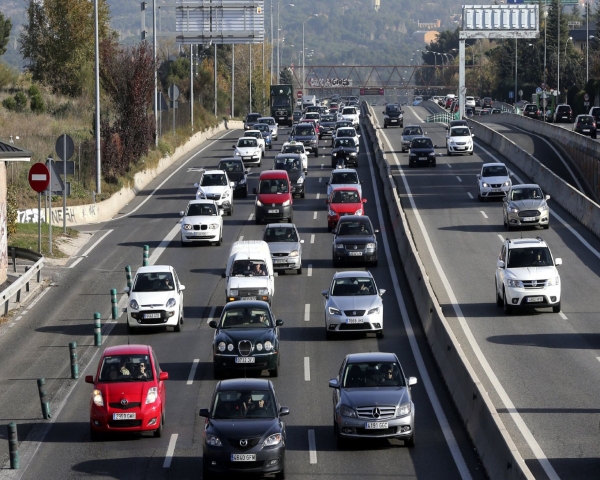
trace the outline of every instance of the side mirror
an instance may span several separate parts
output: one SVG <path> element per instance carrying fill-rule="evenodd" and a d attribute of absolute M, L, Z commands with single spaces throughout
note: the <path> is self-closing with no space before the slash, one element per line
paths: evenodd
<path fill-rule="evenodd" d="M 279 126 L 278 123 L 274 124 L 278 127 Z"/>
<path fill-rule="evenodd" d="M 367 199 L 363 198 L 362 201 L 362 203 L 367 203 Z"/>
<path fill-rule="evenodd" d="M 300 243 L 303 244 L 304 244 L 304 240 L 300 240 Z"/>
<path fill-rule="evenodd" d="M 128 287 L 124 287 L 124 292 L 128 294 L 129 294 L 131 290 L 130 287 L 126 286 Z"/>
<path fill-rule="evenodd" d="M 374 233 L 376 234 L 380 233 L 379 229 L 374 229 Z"/>
<path fill-rule="evenodd" d="M 435 144 L 434 143 L 434 148 L 438 148 L 439 147 Z"/>
<path fill-rule="evenodd" d="M 246 174 L 250 173 L 250 169 L 246 169 L 244 170 L 245 174 Z"/>
<path fill-rule="evenodd" d="M 180 285 L 180 290 L 183 291 L 184 291 L 186 287 L 184 286 L 186 285 Z"/>
<path fill-rule="evenodd" d="M 184 216 L 184 211 L 180 211 L 180 216 L 184 217 L 182 216 Z"/>
<path fill-rule="evenodd" d="M 93 384 L 94 382 L 93 376 L 92 375 L 88 375 L 86 376 L 85 377 L 85 383 Z"/>
<path fill-rule="evenodd" d="M 555 261 L 555 265 L 557 266 L 562 265 L 562 258 L 556 258 Z"/>
<path fill-rule="evenodd" d="M 207 418 L 210 418 L 210 413 L 208 409 L 204 408 L 201 408 L 199 412 L 199 416 Z"/>
<path fill-rule="evenodd" d="M 408 385 L 411 386 L 417 384 L 417 378 L 415 377 L 409 377 L 408 380 Z"/>
<path fill-rule="evenodd" d="M 383 296 L 385 294 L 386 290 L 387 289 L 380 289 L 379 292 L 379 296 Z"/>
<path fill-rule="evenodd" d="M 230 187 L 235 187 L 235 181 L 234 183 L 233 181 L 229 183 Z"/>
<path fill-rule="evenodd" d="M 548 200 L 550 200 L 551 196 L 549 195 L 545 195 L 545 199 Z"/>
<path fill-rule="evenodd" d="M 280 416 L 284 416 L 289 415 L 290 412 L 289 407 L 282 406 L 279 410 L 279 414 Z"/>
<path fill-rule="evenodd" d="M 337 379 L 331 379 L 329 382 L 329 387 L 332 388 L 336 388 L 336 389 L 340 387 L 339 382 Z"/>
<path fill-rule="evenodd" d="M 328 180 L 326 183 L 325 181 L 326 185 L 327 185 L 331 184 L 330 183 Z"/>
<path fill-rule="evenodd" d="M 383 111 L 382 114 L 385 115 L 385 111 Z"/>
<path fill-rule="evenodd" d="M 169 379 L 169 375 L 168 372 L 160 372 L 159 377 L 159 381 L 165 381 Z"/>
<path fill-rule="evenodd" d="M 199 184 L 198 183 L 194 183 L 194 187 L 197 188 L 199 187 Z"/>
<path fill-rule="evenodd" d="M 221 216 L 225 216 L 225 210 L 223 209 L 219 209 L 219 215 Z"/>
<path fill-rule="evenodd" d="M 328 290 L 324 290 L 323 292 L 322 290 L 322 295 L 326 298 L 328 298 Z"/>
<path fill-rule="evenodd" d="M 479 174 L 478 173 L 476 177 L 478 178 L 476 179 L 481 179 L 481 175 Z"/>
<path fill-rule="evenodd" d="M 232 148 L 235 149 L 236 147 L 236 145 L 233 145 Z"/>
<path fill-rule="evenodd" d="M 447 130 L 449 130 L 449 127 L 447 126 L 444 128 Z"/>
<path fill-rule="evenodd" d="M 209 327 L 217 329 L 215 328 L 217 328 L 217 324 L 216 320 L 211 320 L 209 323 Z"/>
<path fill-rule="evenodd" d="M 356 136 L 359 138 L 361 138 L 361 135 L 359 134 Z"/>
<path fill-rule="evenodd" d="M 505 268 L 505 264 L 503 260 L 498 260 L 497 263 L 497 267 L 500 268 Z"/>
<path fill-rule="evenodd" d="M 257 194 L 257 189 L 255 188 L 253 188 L 253 194 Z"/>
<path fill-rule="evenodd" d="M 475 135 L 473 134 L 470 135 L 473 137 L 475 137 Z"/>
<path fill-rule="evenodd" d="M 282 319 L 277 319 L 275 323 L 276 326 L 278 327 L 283 325 L 284 323 Z"/>

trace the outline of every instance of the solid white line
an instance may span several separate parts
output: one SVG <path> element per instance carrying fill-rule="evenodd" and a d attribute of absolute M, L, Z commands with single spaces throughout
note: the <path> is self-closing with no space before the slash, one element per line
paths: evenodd
<path fill-rule="evenodd" d="M 310 361 L 309 357 L 304 357 L 304 377 L 305 381 L 310 381 Z"/>
<path fill-rule="evenodd" d="M 455 177 L 457 178 L 459 182 L 462 182 L 462 179 L 458 176 Z"/>
<path fill-rule="evenodd" d="M 310 304 L 305 304 L 304 321 L 310 321 Z"/>
<path fill-rule="evenodd" d="M 32 303 L 24 310 L 26 311 L 30 309 L 41 300 L 41 298 L 49 292 L 51 290 L 48 288 L 46 288 L 37 298 L 32 301 Z"/>
<path fill-rule="evenodd" d="M 472 199 L 474 198 L 472 194 L 469 192 L 467 192 L 468 196 Z"/>
<path fill-rule="evenodd" d="M 317 193 L 316 198 L 318 201 L 320 198 L 320 193 Z"/>
<path fill-rule="evenodd" d="M 317 212 L 315 211 L 313 216 L 313 220 L 316 220 L 317 218 Z"/>
<path fill-rule="evenodd" d="M 558 476 L 535 438 L 525 423 L 523 419 L 489 364 L 466 321 L 461 308 L 448 280 L 442 268 L 417 208 L 403 169 L 399 167 L 402 180 L 416 220 L 422 233 L 427 247 L 435 267 L 439 274 L 448 295 L 453 308 L 461 326 L 473 351 L 508 412 L 546 473 L 553 480 L 559 480 Z M 391 150 L 391 145 L 386 135 L 381 132 L 387 142 Z M 397 164 L 397 157 L 393 154 Z"/>
<path fill-rule="evenodd" d="M 251 213 L 248 218 L 248 222 L 249 221 L 253 220 L 254 214 L 255 213 Z"/>
<path fill-rule="evenodd" d="M 310 243 L 313 244 L 314 244 L 315 240 L 315 234 L 311 234 L 311 238 Z"/>
<path fill-rule="evenodd" d="M 190 373 L 187 381 L 187 385 L 191 385 L 193 384 L 193 380 L 195 376 L 196 371 L 199 363 L 199 359 L 194 359 L 192 365 Z"/>
<path fill-rule="evenodd" d="M 480 211 L 480 212 L 486 219 L 489 218 L 485 212 L 484 211 Z"/>
<path fill-rule="evenodd" d="M 309 264 L 308 267 L 307 275 L 308 277 L 312 276 L 312 264 Z"/>
<path fill-rule="evenodd" d="M 596 358 L 600 363 L 600 357 L 596 357 Z"/>
<path fill-rule="evenodd" d="M 447 166 L 450 168 L 452 168 L 451 164 L 447 163 Z"/>
<path fill-rule="evenodd" d="M 68 268 L 72 269 L 73 268 L 77 265 L 82 261 L 84 257 L 78 257 L 71 265 L 70 264 Z"/>
<path fill-rule="evenodd" d="M 244 236 L 240 236 L 239 239 L 239 241 L 243 241 Z"/>
<path fill-rule="evenodd" d="M 310 464 L 317 464 L 317 454 L 316 447 L 315 434 L 314 429 L 309 429 L 308 431 L 309 453 L 309 460 Z"/>
<path fill-rule="evenodd" d="M 148 260 L 148 265 L 154 265 L 155 263 L 162 254 L 167 247 L 170 242 L 171 242 L 178 232 L 180 232 L 181 228 L 180 224 L 178 222 L 172 229 L 165 237 L 155 249 Z"/>
<path fill-rule="evenodd" d="M 560 313 L 559 311 L 559 316 L 564 320 L 568 320 L 568 317 L 561 311 Z"/>
<path fill-rule="evenodd" d="M 503 242 L 505 241 L 505 240 L 503 236 L 499 234 L 498 235 L 498 236 L 502 243 Z"/>
<path fill-rule="evenodd" d="M 322 183 L 322 177 L 319 177 L 319 183 Z"/>
<path fill-rule="evenodd" d="M 212 306 L 207 319 L 207 324 L 211 321 L 212 321 L 216 310 L 216 306 Z"/>
<path fill-rule="evenodd" d="M 163 466 L 163 468 L 170 468 L 178 436 L 178 434 L 172 434 L 169 443 L 168 447 L 167 452 Z"/>

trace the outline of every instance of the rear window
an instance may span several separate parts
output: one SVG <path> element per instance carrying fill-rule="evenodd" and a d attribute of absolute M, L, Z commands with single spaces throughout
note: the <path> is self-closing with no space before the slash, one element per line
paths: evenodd
<path fill-rule="evenodd" d="M 261 118 L 260 114 L 255 114 L 251 115 L 248 115 L 246 121 L 249 122 L 257 122 L 259 118 Z"/>
<path fill-rule="evenodd" d="M 593 107 L 590 114 L 596 116 L 600 116 L 600 107 Z"/>
<path fill-rule="evenodd" d="M 537 106 L 532 104 L 528 105 L 525 108 L 526 111 L 537 111 Z"/>
<path fill-rule="evenodd" d="M 564 113 L 569 113 L 571 110 L 570 106 L 560 106 L 557 108 L 557 112 Z"/>
<path fill-rule="evenodd" d="M 594 118 L 591 116 L 583 116 L 578 118 L 578 123 L 583 124 L 590 125 L 594 123 Z"/>

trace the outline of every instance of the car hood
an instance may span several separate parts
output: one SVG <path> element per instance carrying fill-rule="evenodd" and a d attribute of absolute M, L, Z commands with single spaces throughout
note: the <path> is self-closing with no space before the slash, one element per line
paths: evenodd
<path fill-rule="evenodd" d="M 527 199 L 523 200 L 515 201 L 510 202 L 520 210 L 537 209 L 545 205 L 545 200 L 535 199 Z"/>
<path fill-rule="evenodd" d="M 370 310 L 368 309 L 382 305 L 381 298 L 377 295 L 355 295 L 353 296 L 330 296 L 328 304 L 330 306 L 334 306 L 341 310 Z"/>
<path fill-rule="evenodd" d="M 139 292 L 134 291 L 129 295 L 129 300 L 135 299 L 141 307 L 148 305 L 154 305 L 158 308 L 164 306 L 170 298 L 176 298 L 176 290 L 167 290 L 165 291 Z"/>
<path fill-rule="evenodd" d="M 261 437 L 262 442 L 269 435 L 281 431 L 278 419 L 274 418 L 270 419 L 259 418 L 257 419 L 209 419 L 208 424 L 207 431 L 216 435 L 222 440 L 250 438 Z"/>
<path fill-rule="evenodd" d="M 390 112 L 385 114 L 386 115 L 390 118 L 398 118 L 402 116 L 403 115 L 399 112 Z"/>
<path fill-rule="evenodd" d="M 301 174 L 303 174 L 302 170 L 290 170 L 289 172 L 288 170 L 288 175 L 292 183 L 296 183 L 301 176 L 304 176 Z"/>
<path fill-rule="evenodd" d="M 271 132 L 269 131 L 270 132 L 262 131 L 261 134 L 264 140 L 271 140 Z"/>
<path fill-rule="evenodd" d="M 249 340 L 253 343 L 263 343 L 268 340 L 274 343 L 275 337 L 275 328 L 232 328 L 230 329 L 220 329 L 216 330 L 214 339 L 215 345 L 221 341 L 232 343 L 237 346 L 238 342 L 244 340 Z"/>
<path fill-rule="evenodd" d="M 389 405 L 399 405 L 411 401 L 406 387 L 372 387 L 370 388 L 341 388 L 341 403 L 354 408 L 362 406 Z"/>
<path fill-rule="evenodd" d="M 435 152 L 434 148 L 410 148 L 410 153 L 419 154 L 417 155 L 422 155 L 426 154 L 435 153 Z"/>
<path fill-rule="evenodd" d="M 269 276 L 256 276 L 240 277 L 234 276 L 236 277 L 230 277 L 228 283 L 230 289 L 258 288 L 269 288 Z"/>
<path fill-rule="evenodd" d="M 334 121 L 323 121 L 325 122 L 321 122 L 321 126 L 333 127 L 334 126 L 336 122 Z"/>
<path fill-rule="evenodd" d="M 355 147 L 336 147 L 331 151 L 332 155 L 334 153 L 357 153 L 357 151 Z"/>
<path fill-rule="evenodd" d="M 106 383 L 102 382 L 97 384 L 96 388 L 102 391 L 104 399 L 105 405 L 109 403 L 119 403 L 123 398 L 127 399 L 129 403 L 138 402 L 147 395 L 147 390 L 152 387 L 156 386 L 154 381 L 132 381 L 128 382 L 114 382 Z"/>
<path fill-rule="evenodd" d="M 331 210 L 341 214 L 347 213 L 348 214 L 354 214 L 358 210 L 363 208 L 363 203 L 329 203 L 329 207 Z"/>
<path fill-rule="evenodd" d="M 268 243 L 269 249 L 272 255 L 278 253 L 289 253 L 294 250 L 299 250 L 301 245 L 297 242 L 272 242 Z"/>
<path fill-rule="evenodd" d="M 473 138 L 469 136 L 451 136 L 449 137 L 448 137 L 450 141 L 455 142 L 469 142 Z"/>
<path fill-rule="evenodd" d="M 208 225 L 214 223 L 219 223 L 218 216 L 206 215 L 200 215 L 198 216 L 188 216 L 184 217 L 182 223 L 186 223 L 190 224 L 201 225 L 205 224 Z"/>
<path fill-rule="evenodd" d="M 558 276 L 558 272 L 554 266 L 547 266 L 543 267 L 533 267 L 511 268 L 507 268 L 505 272 L 506 278 L 520 280 L 534 280 L 549 279 Z"/>
<path fill-rule="evenodd" d="M 361 184 L 329 184 L 328 186 L 327 193 L 328 197 L 330 195 L 334 188 L 346 187 L 350 187 L 357 188 L 358 191 L 360 196 L 362 197 L 362 188 Z"/>
<path fill-rule="evenodd" d="M 228 175 L 229 180 L 232 181 L 238 182 L 243 178 L 244 174 L 243 172 L 229 172 Z"/>
<path fill-rule="evenodd" d="M 252 155 L 256 153 L 261 148 L 258 146 L 256 147 L 236 147 L 236 151 L 240 153 L 240 155 L 245 156 Z"/>
<path fill-rule="evenodd" d="M 299 141 L 301 142 L 309 140 L 316 139 L 316 135 L 294 135 L 293 137 L 295 141 Z"/>
<path fill-rule="evenodd" d="M 227 186 L 200 186 L 197 191 L 201 191 L 207 194 L 221 194 L 229 189 L 228 188 Z"/>
<path fill-rule="evenodd" d="M 280 206 L 284 202 L 290 200 L 290 194 L 288 193 L 276 194 L 278 193 L 272 194 L 259 194 L 258 197 L 262 203 L 266 206 L 270 205 L 275 204 L 275 206 Z"/>
<path fill-rule="evenodd" d="M 482 177 L 481 180 L 489 184 L 502 184 L 510 179 L 506 176 L 495 176 L 493 177 Z"/>
<path fill-rule="evenodd" d="M 352 244 L 361 245 L 369 243 L 375 243 L 375 237 L 372 235 L 337 235 L 335 238 L 335 244 Z"/>

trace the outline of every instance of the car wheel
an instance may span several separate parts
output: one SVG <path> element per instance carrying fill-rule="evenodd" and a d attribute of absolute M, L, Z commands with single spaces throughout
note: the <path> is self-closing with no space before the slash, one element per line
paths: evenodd
<path fill-rule="evenodd" d="M 376 332 L 376 338 L 380 339 L 384 337 L 384 333 L 383 330 L 381 330 Z"/>
<path fill-rule="evenodd" d="M 181 332 L 181 325 L 182 321 L 181 320 L 181 315 L 179 320 L 177 324 L 174 327 L 174 331 L 177 332 Z"/>
<path fill-rule="evenodd" d="M 415 434 L 413 430 L 413 435 L 409 438 L 405 440 L 404 441 L 404 445 L 409 448 L 413 448 L 415 445 Z"/>
<path fill-rule="evenodd" d="M 222 371 L 218 369 L 214 364 L 213 366 L 213 376 L 215 380 L 219 380 L 220 379 L 224 376 L 223 375 Z"/>
<path fill-rule="evenodd" d="M 474 151 L 472 151 L 468 154 L 473 155 L 474 153 Z"/>
<path fill-rule="evenodd" d="M 483 202 L 484 200 L 484 199 L 481 194 L 480 190 L 479 189 L 477 195 L 478 201 Z"/>
<path fill-rule="evenodd" d="M 162 413 L 161 416 L 159 426 L 156 430 L 154 430 L 153 434 L 155 438 L 159 438 L 162 436 L 163 426 L 163 422 Z"/>
<path fill-rule="evenodd" d="M 257 167 L 260 167 L 261 165 L 261 161 L 259 161 L 257 165 Z"/>
<path fill-rule="evenodd" d="M 316 149 L 314 153 L 314 157 L 318 157 L 319 156 L 318 153 L 318 149 Z"/>
<path fill-rule="evenodd" d="M 447 156 L 451 157 L 452 155 L 452 154 L 448 148 L 447 150 Z"/>
<path fill-rule="evenodd" d="M 561 306 L 560 301 L 558 304 L 553 306 L 552 309 L 553 313 L 560 313 L 561 309 Z"/>
<path fill-rule="evenodd" d="M 180 243 L 182 248 L 185 248 L 189 246 L 190 245 L 186 242 L 182 241 Z"/>
<path fill-rule="evenodd" d="M 303 190 L 301 194 L 300 193 L 300 198 L 305 198 L 305 193 Z"/>
<path fill-rule="evenodd" d="M 301 267 L 296 270 L 296 271 L 298 275 L 301 275 L 302 273 L 302 266 L 299 266 Z"/>
<path fill-rule="evenodd" d="M 597 139 L 597 134 L 596 133 L 592 135 L 591 138 L 593 139 Z"/>
<path fill-rule="evenodd" d="M 547 224 L 542 227 L 545 229 L 549 229 L 549 224 Z"/>
<path fill-rule="evenodd" d="M 129 322 L 127 320 L 127 331 L 128 335 L 133 335 L 137 334 L 138 329 L 130 326 Z"/>
<path fill-rule="evenodd" d="M 260 225 L 262 221 L 261 220 L 259 217 L 255 217 L 255 223 L 256 225 Z"/>
<path fill-rule="evenodd" d="M 339 450 L 342 450 L 346 448 L 347 443 L 346 439 L 344 439 L 338 432 L 336 439 L 336 445 Z"/>
<path fill-rule="evenodd" d="M 403 147 L 401 150 L 401 153 L 405 153 L 406 151 Z"/>
<path fill-rule="evenodd" d="M 272 145 L 273 144 L 269 145 L 269 149 L 272 149 Z"/>
<path fill-rule="evenodd" d="M 248 188 L 246 187 L 244 191 L 243 196 L 245 199 L 248 195 Z"/>
<path fill-rule="evenodd" d="M 436 167 L 437 162 L 435 160 L 432 164 L 432 167 Z"/>
<path fill-rule="evenodd" d="M 208 465 L 208 461 L 204 459 L 203 460 L 203 480 L 208 480 L 214 478 L 212 473 L 209 470 Z"/>
<path fill-rule="evenodd" d="M 369 266 L 373 267 L 377 267 L 378 265 L 378 260 L 376 260 L 370 263 L 372 264 Z"/>
<path fill-rule="evenodd" d="M 495 282 L 495 287 L 496 305 L 499 307 L 503 307 L 503 301 L 499 294 L 496 281 Z"/>
<path fill-rule="evenodd" d="M 233 204 L 232 204 L 228 212 L 228 216 L 232 216 L 233 212 L 234 209 Z"/>
<path fill-rule="evenodd" d="M 507 300 L 505 291 L 503 288 L 503 301 L 504 313 L 507 315 L 511 315 L 513 312 L 513 310 L 512 306 L 507 303 Z"/>
<path fill-rule="evenodd" d="M 215 243 L 216 246 L 220 246 L 222 242 L 222 230 L 221 228 L 220 237 L 219 235 L 219 240 L 216 242 Z"/>
<path fill-rule="evenodd" d="M 269 370 L 269 375 L 274 378 L 278 377 L 278 366 L 276 366 L 273 370 Z"/>
<path fill-rule="evenodd" d="M 384 127 L 382 128 L 387 129 L 387 125 L 388 124 L 384 123 Z"/>

